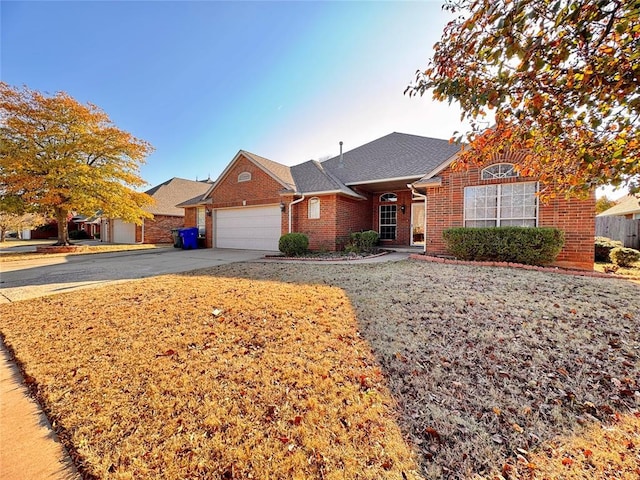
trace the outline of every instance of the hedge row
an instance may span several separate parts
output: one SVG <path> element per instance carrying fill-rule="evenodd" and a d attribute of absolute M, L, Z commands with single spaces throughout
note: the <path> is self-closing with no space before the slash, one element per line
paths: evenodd
<path fill-rule="evenodd" d="M 444 231 L 443 236 L 449 252 L 457 258 L 463 260 L 511 262 L 532 265 L 543 265 L 551 263 L 556 259 L 564 244 L 564 232 L 556 228 L 540 227 L 536 228 L 528 227 L 491 227 L 487 228 L 452 228 Z"/>

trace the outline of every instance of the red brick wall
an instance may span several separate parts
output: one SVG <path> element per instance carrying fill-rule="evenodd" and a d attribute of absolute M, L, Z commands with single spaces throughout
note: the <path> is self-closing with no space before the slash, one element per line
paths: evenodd
<path fill-rule="evenodd" d="M 185 208 L 184 225 L 184 227 L 197 227 L 197 207 L 188 207 L 190 208 Z"/>
<path fill-rule="evenodd" d="M 557 265 L 586 269 L 593 269 L 593 240 L 595 233 L 595 193 L 587 200 L 572 199 L 568 200 L 561 198 L 552 200 L 547 204 L 540 204 L 538 211 L 538 226 L 557 227 L 565 232 L 565 245 L 557 260 Z M 463 226 L 464 186 L 533 181 L 529 178 L 522 178 L 495 180 L 480 180 L 480 169 L 474 168 L 461 172 L 453 172 L 448 168 L 439 174 L 442 179 L 442 187 L 427 188 L 427 229 L 426 250 L 428 254 L 447 254 L 446 248 L 442 239 L 442 231 L 448 228 Z"/>
<path fill-rule="evenodd" d="M 396 235 L 396 240 L 381 240 L 381 245 L 410 245 L 411 241 L 410 224 L 411 226 L 411 212 L 412 194 L 410 190 L 402 190 L 398 191 L 389 191 L 373 194 L 372 209 L 372 222 L 369 228 L 379 232 L 379 219 L 380 205 L 396 205 L 397 218 Z M 397 197 L 397 202 L 380 202 L 380 196 L 385 193 L 394 193 Z M 401 208 L 403 204 L 405 208 L 405 212 L 403 214 Z"/>
<path fill-rule="evenodd" d="M 314 197 L 305 198 L 302 202 L 293 205 L 293 211 L 292 231 L 295 232 L 303 233 L 309 237 L 309 250 L 322 250 L 335 251 L 337 230 L 336 225 L 337 195 L 325 195 L 316 197 L 320 199 L 320 218 L 316 219 L 308 219 L 308 203 L 309 199 Z"/>
<path fill-rule="evenodd" d="M 293 205 L 293 231 L 306 234 L 309 238 L 309 250 L 321 250 L 334 251 L 343 249 L 351 232 L 371 229 L 371 202 L 367 200 L 360 200 L 333 194 L 334 195 L 314 196 L 306 198 L 300 203 Z M 308 202 L 310 198 L 318 198 L 320 202 L 320 219 L 308 219 Z"/>
<path fill-rule="evenodd" d="M 562 266 L 592 270 L 594 258 L 595 216 L 595 192 L 592 192 L 591 196 L 585 200 L 558 198 L 551 200 L 547 205 L 540 205 L 539 220 L 539 226 L 554 226 L 561 229 L 565 232 L 565 245 L 555 264 Z"/>
<path fill-rule="evenodd" d="M 181 228 L 185 226 L 185 217 L 175 216 L 155 215 L 153 220 L 145 219 L 144 222 L 144 240 L 142 237 L 142 226 L 136 226 L 136 242 L 141 242 L 147 244 L 173 243 L 173 238 L 171 229 L 176 228 Z"/>
<path fill-rule="evenodd" d="M 213 228 L 212 215 L 209 213 L 212 211 L 211 206 L 205 206 L 204 208 L 207 213 L 205 217 L 205 248 L 212 248 L 213 242 Z M 197 227 L 197 207 L 189 207 L 185 209 L 185 218 L 184 227 Z"/>
<path fill-rule="evenodd" d="M 262 205 L 280 203 L 281 199 L 279 193 L 283 190 L 283 186 L 250 161 L 241 155 L 226 175 L 219 181 L 211 194 L 214 202 L 213 207 L 218 208 L 242 206 L 244 201 L 248 205 Z M 252 176 L 251 180 L 246 182 L 238 182 L 238 175 L 243 172 L 250 172 Z"/>
<path fill-rule="evenodd" d="M 336 248 L 341 251 L 348 240 L 350 234 L 354 232 L 376 229 L 372 225 L 373 216 L 372 199 L 361 200 L 350 197 L 344 197 L 342 196 L 337 198 L 337 235 Z"/>

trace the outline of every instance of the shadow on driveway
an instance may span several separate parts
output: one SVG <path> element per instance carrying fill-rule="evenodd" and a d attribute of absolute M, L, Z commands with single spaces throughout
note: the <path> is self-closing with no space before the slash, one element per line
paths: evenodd
<path fill-rule="evenodd" d="M 214 249 L 185 250 L 170 248 L 128 251 L 87 255 L 71 255 L 64 257 L 39 258 L 31 260 L 7 262 L 0 264 L 2 272 L 0 283 L 0 303 L 10 302 L 70 291 L 75 289 L 99 286 L 111 283 L 166 274 L 177 273 L 231 263 L 260 259 L 270 252 L 248 250 Z"/>

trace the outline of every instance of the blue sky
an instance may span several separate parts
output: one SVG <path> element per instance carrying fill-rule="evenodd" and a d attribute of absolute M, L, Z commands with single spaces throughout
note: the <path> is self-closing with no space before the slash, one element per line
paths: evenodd
<path fill-rule="evenodd" d="M 439 38 L 447 18 L 439 2 L 215 2 L 211 1 L 67 2 L 1 1 L 1 78 L 5 82 L 51 93 L 65 91 L 81 102 L 92 102 L 105 110 L 119 127 L 154 144 L 155 150 L 140 171 L 151 187 L 174 176 L 193 179 L 216 178 L 240 148 L 288 165 L 338 154 L 338 141 L 348 150 L 395 131 L 447 139 L 460 128 L 458 109 L 423 98 L 409 98 L 402 94 L 418 68 L 425 67 L 433 45 Z"/>

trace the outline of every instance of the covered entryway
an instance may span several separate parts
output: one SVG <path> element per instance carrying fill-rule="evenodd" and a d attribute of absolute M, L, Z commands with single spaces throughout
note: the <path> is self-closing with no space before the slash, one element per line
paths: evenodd
<path fill-rule="evenodd" d="M 215 210 L 215 220 L 214 231 L 216 248 L 252 249 L 257 250 L 277 251 L 281 230 L 281 213 L 279 205 L 255 207 L 246 207 Z"/>

